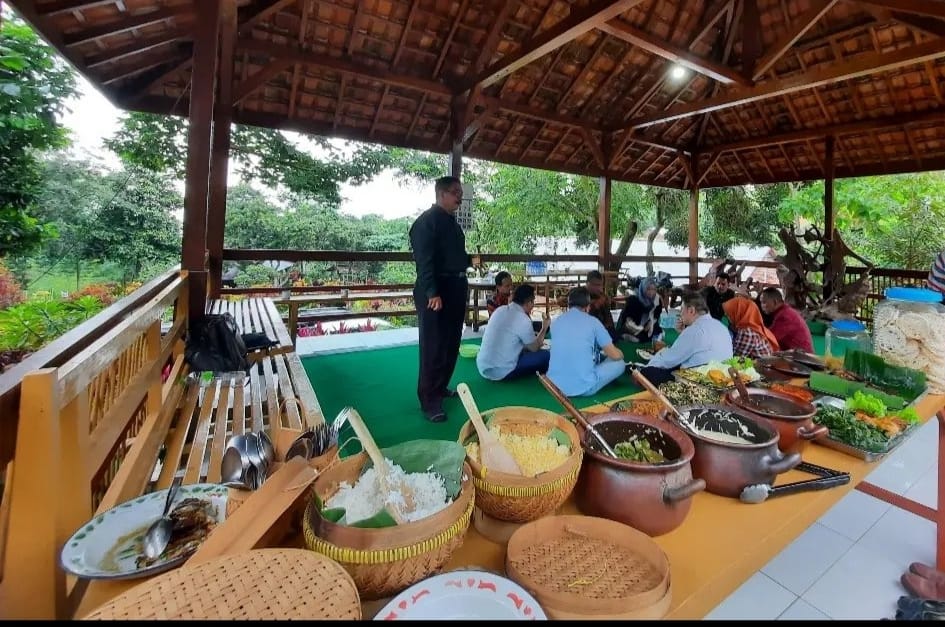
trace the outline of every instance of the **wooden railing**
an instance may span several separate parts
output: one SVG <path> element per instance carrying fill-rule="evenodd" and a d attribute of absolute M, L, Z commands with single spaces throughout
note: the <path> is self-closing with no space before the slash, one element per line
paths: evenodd
<path fill-rule="evenodd" d="M 871 326 L 873 315 L 873 310 L 876 303 L 884 299 L 884 293 L 887 288 L 896 286 L 925 287 L 928 274 L 928 270 L 915 270 L 880 268 L 873 268 L 870 273 L 870 289 L 866 300 L 856 316 Z M 849 284 L 859 279 L 867 269 L 860 267 L 850 267 L 846 269 L 845 283 Z"/>

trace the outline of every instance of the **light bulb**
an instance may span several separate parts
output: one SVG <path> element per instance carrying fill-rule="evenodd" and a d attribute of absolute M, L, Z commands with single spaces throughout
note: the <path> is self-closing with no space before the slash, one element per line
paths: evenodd
<path fill-rule="evenodd" d="M 670 72 L 671 77 L 675 80 L 679 80 L 685 77 L 687 72 L 685 68 L 678 65 L 674 65 Z"/>

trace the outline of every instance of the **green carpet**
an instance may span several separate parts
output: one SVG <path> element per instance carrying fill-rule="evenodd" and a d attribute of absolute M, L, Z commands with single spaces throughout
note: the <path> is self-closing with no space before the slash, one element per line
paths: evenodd
<path fill-rule="evenodd" d="M 331 420 L 344 406 L 351 405 L 361 414 L 379 445 L 383 447 L 414 439 L 456 439 L 460 428 L 467 418 L 460 399 L 446 399 L 443 404 L 449 418 L 445 423 L 435 424 L 426 420 L 419 409 L 416 393 L 418 365 L 418 345 L 305 357 L 302 361 L 327 420 Z M 469 386 L 481 411 L 497 407 L 515 405 L 544 408 L 557 412 L 565 411 L 534 376 L 508 382 L 494 382 L 483 379 L 476 368 L 475 359 L 459 357 L 450 387 L 464 381 Z M 602 403 L 607 403 L 641 391 L 628 374 L 600 390 L 594 397 L 572 399 L 576 406 L 581 409 Z M 636 352 L 639 344 L 619 343 L 628 360 L 639 361 Z M 814 349 L 822 355 L 824 337 L 814 336 Z M 353 436 L 350 426 L 342 431 L 341 442 Z M 357 451 L 358 447 L 344 449 L 346 454 Z M 478 338 L 464 343 L 479 344 Z"/>

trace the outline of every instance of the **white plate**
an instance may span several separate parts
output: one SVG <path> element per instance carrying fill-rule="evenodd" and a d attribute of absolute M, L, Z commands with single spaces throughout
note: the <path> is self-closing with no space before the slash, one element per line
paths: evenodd
<path fill-rule="evenodd" d="M 513 581 L 486 571 L 470 570 L 460 570 L 446 573 L 429 578 L 415 584 L 395 597 L 375 616 L 375 620 L 413 620 L 417 619 L 438 620 L 458 619 L 525 620 L 547 619 L 545 614 L 534 597 Z"/>
<path fill-rule="evenodd" d="M 147 567 L 138 567 L 135 562 L 140 553 L 140 539 L 151 524 L 161 516 L 168 490 L 161 490 L 132 499 L 105 512 L 79 528 L 65 544 L 60 555 L 60 562 L 66 571 L 79 577 L 90 579 L 129 579 L 142 577 L 166 571 L 182 563 L 189 555 L 180 555 L 169 560 L 158 561 Z M 216 522 L 221 523 L 226 515 L 227 488 L 216 484 L 193 484 L 180 487 L 175 499 L 176 504 L 187 498 L 198 498 L 211 501 L 216 510 Z"/>

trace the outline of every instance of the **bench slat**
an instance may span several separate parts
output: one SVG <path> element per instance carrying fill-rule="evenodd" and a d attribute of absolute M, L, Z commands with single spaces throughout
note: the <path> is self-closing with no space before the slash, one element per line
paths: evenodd
<path fill-rule="evenodd" d="M 250 369 L 250 382 L 252 429 L 254 431 L 258 431 L 263 429 L 263 421 L 262 394 L 261 389 L 260 376 L 257 364 Z"/>
<path fill-rule="evenodd" d="M 220 382 L 220 397 L 215 412 L 212 428 L 213 433 L 208 466 L 206 473 L 206 482 L 211 483 L 219 483 L 221 479 L 221 465 L 226 439 L 230 400 L 233 396 L 233 385 L 231 380 Z"/>
<path fill-rule="evenodd" d="M 279 389 L 281 401 L 285 401 L 298 397 L 290 377 L 282 355 L 276 355 L 270 360 L 274 362 L 278 375 Z M 302 430 L 302 419 L 300 406 L 295 402 L 285 402 L 288 425 L 283 425 L 293 429 Z M 305 400 L 299 397 L 300 402 L 305 403 Z"/>
<path fill-rule="evenodd" d="M 160 490 L 169 488 L 181 463 L 186 437 L 191 428 L 195 412 L 199 398 L 199 385 L 193 384 L 186 388 L 185 399 L 177 416 L 177 422 L 172 431 L 169 432 L 166 442 L 166 451 L 161 472 L 157 484 L 156 489 Z"/>
<path fill-rule="evenodd" d="M 280 346 L 287 347 L 293 347 L 293 342 L 288 329 L 283 320 L 273 300 L 269 299 L 264 299 L 262 303 L 268 313 L 269 319 L 275 331 L 275 335 L 274 339 L 278 341 Z"/>
<path fill-rule="evenodd" d="M 210 421 L 213 409 L 213 400 L 219 387 L 220 380 L 213 380 L 212 384 L 205 388 L 204 399 L 200 406 L 199 417 L 189 452 L 183 482 L 186 485 L 200 482 L 206 449 L 210 431 Z"/>
<path fill-rule="evenodd" d="M 245 394 L 246 384 L 248 381 L 248 377 L 244 377 L 235 385 L 234 392 L 234 398 L 232 420 L 232 434 L 237 436 L 246 432 Z"/>
<path fill-rule="evenodd" d="M 313 427 L 326 421 L 313 388 L 299 356 L 295 353 L 290 353 L 285 355 L 287 366 L 295 389 L 295 393 L 305 404 L 309 414 L 305 417 L 303 428 Z"/>

